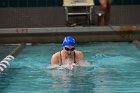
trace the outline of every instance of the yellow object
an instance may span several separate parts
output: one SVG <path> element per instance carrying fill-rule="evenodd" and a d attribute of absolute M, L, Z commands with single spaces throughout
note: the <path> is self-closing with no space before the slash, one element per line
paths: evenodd
<path fill-rule="evenodd" d="M 63 6 L 69 7 L 76 6 L 94 6 L 94 4 L 93 0 L 63 0 Z"/>

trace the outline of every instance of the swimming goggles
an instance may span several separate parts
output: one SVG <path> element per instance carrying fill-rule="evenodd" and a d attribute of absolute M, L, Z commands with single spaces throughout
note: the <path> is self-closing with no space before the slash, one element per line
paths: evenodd
<path fill-rule="evenodd" d="M 65 47 L 65 50 L 68 51 L 74 51 L 76 49 L 74 48 L 69 48 Z"/>

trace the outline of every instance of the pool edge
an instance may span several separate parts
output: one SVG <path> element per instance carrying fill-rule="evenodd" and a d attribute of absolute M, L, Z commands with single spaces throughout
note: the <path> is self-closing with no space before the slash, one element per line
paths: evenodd
<path fill-rule="evenodd" d="M 140 26 L 102 26 L 86 27 L 78 26 L 76 27 L 57 27 L 39 28 L 10 28 L 0 29 L 0 43 L 58 43 L 62 42 L 63 38 L 67 35 L 71 35 L 74 36 L 77 42 L 83 42 L 81 43 L 92 42 L 99 42 L 106 41 L 104 42 L 111 41 L 127 41 L 140 40 L 140 29 L 136 29 L 139 28 L 140 28 Z"/>

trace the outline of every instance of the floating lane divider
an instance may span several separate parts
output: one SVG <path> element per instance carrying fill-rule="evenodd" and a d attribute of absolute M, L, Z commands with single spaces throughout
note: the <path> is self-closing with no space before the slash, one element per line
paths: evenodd
<path fill-rule="evenodd" d="M 10 62 L 14 60 L 15 57 L 11 55 L 9 55 L 3 59 L 0 63 L 0 72 L 1 72 L 5 71 L 3 70 L 10 66 Z"/>
<path fill-rule="evenodd" d="M 25 46 L 27 44 L 21 44 L 19 45 L 7 56 L 0 62 L 0 73 L 4 71 L 4 70 L 10 66 L 10 62 L 12 62 L 18 54 Z"/>

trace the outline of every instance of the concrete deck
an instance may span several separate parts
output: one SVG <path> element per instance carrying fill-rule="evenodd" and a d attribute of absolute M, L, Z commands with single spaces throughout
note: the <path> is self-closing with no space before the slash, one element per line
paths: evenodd
<path fill-rule="evenodd" d="M 136 26 L 124 26 L 126 27 L 118 26 L 106 26 L 84 27 L 81 26 L 77 27 L 57 27 L 39 28 L 8 28 L 0 29 L 0 43 L 58 43 L 62 42 L 63 38 L 67 35 L 71 35 L 75 37 L 76 41 L 80 43 L 91 42 L 104 42 L 123 41 L 127 41 L 140 40 L 140 31 L 134 28 L 136 28 Z"/>

